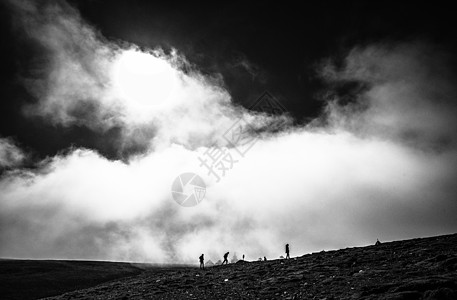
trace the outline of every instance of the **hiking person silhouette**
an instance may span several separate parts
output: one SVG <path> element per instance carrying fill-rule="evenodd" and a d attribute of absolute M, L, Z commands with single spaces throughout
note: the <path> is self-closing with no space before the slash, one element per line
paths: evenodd
<path fill-rule="evenodd" d="M 290 254 L 289 256 L 290 249 L 289 248 L 289 244 L 286 244 L 285 249 L 286 255 L 286 259 L 290 259 Z"/>
<path fill-rule="evenodd" d="M 224 263 L 224 261 L 227 265 L 228 263 L 228 258 L 229 252 L 228 252 L 224 254 L 224 260 L 221 265 L 225 264 Z"/>
<path fill-rule="evenodd" d="M 264 261 L 267 261 L 267 259 L 264 255 Z"/>
<path fill-rule="evenodd" d="M 200 269 L 203 269 L 204 271 L 204 254 L 203 254 L 199 257 L 200 265 Z"/>
<path fill-rule="evenodd" d="M 245 259 L 245 255 L 243 253 L 243 257 L 242 255 L 243 258 L 243 262 Z"/>

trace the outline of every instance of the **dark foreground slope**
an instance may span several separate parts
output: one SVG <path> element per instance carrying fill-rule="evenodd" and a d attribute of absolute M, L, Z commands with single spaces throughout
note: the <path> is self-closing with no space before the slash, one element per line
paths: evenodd
<path fill-rule="evenodd" d="M 457 299 L 457 234 L 445 236 L 392 242 L 376 246 L 353 248 L 311 254 L 286 261 L 278 260 L 263 262 L 238 263 L 226 266 L 214 267 L 204 271 L 194 268 L 149 269 L 137 275 L 107 282 L 87 289 L 82 289 L 55 297 L 52 299 L 143 299 L 234 299 L 243 298 L 252 299 L 409 299 Z"/>
<path fill-rule="evenodd" d="M 61 294 L 70 291 L 90 287 L 108 281 L 128 276 L 136 275 L 142 272 L 144 268 L 140 265 L 133 265 L 129 263 L 94 261 L 35 260 L 20 260 L 0 259 L 0 299 L 33 299 Z"/>

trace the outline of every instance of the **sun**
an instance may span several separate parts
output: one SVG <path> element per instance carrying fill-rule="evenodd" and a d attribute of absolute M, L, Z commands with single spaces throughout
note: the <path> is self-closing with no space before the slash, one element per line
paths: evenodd
<path fill-rule="evenodd" d="M 171 66 L 166 60 L 148 53 L 141 52 L 136 50 L 127 50 L 122 53 L 115 62 L 114 69 L 114 84 L 128 108 L 140 108 L 138 109 L 150 108 L 165 104 L 176 87 L 179 76 L 178 71 Z"/>

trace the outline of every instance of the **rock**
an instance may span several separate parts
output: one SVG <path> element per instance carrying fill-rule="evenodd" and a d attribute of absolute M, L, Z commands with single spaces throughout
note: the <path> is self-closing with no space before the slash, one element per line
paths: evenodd
<path fill-rule="evenodd" d="M 422 295 L 417 291 L 403 291 L 405 292 L 400 292 L 386 295 L 385 297 L 384 297 L 380 299 L 389 300 L 420 300 Z"/>
<path fill-rule="evenodd" d="M 425 292 L 423 299 L 426 300 L 453 300 L 457 299 L 457 292 L 449 288 L 441 288 L 436 290 L 430 291 L 431 290 Z"/>

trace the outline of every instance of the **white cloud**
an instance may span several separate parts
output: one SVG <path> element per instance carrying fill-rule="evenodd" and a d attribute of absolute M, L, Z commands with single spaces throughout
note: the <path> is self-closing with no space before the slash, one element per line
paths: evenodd
<path fill-rule="evenodd" d="M 232 106 L 230 96 L 217 79 L 203 76 L 175 50 L 166 55 L 161 49 L 140 50 L 137 46 L 125 43 L 121 45 L 104 39 L 94 28 L 84 22 L 75 9 L 64 3 L 38 7 L 28 2 L 27 9 L 15 6 L 18 17 L 18 27 L 45 49 L 41 63 L 36 66 L 38 73 L 43 74 L 40 78 L 25 79 L 30 91 L 41 101 L 25 108 L 25 112 L 30 115 L 40 116 L 53 123 L 65 126 L 79 125 L 101 132 L 115 127 L 122 128 L 122 133 L 118 146 L 131 145 L 135 143 L 158 146 L 172 142 L 188 145 L 197 145 L 204 141 L 209 144 L 215 143 L 215 135 L 222 134 L 216 129 L 228 127 L 240 114 L 239 109 Z M 140 140 L 135 137 L 138 132 L 144 133 Z"/>
<path fill-rule="evenodd" d="M 329 109 L 330 120 L 335 122 L 335 126 L 371 135 L 382 135 L 389 138 L 395 137 L 404 141 L 422 144 L 417 146 L 432 146 L 444 142 L 455 142 L 455 129 L 457 125 L 457 91 L 454 86 L 455 76 L 447 66 L 449 59 L 448 54 L 438 47 L 422 42 L 416 42 L 392 45 L 372 45 L 365 48 L 354 48 L 345 59 L 345 67 L 339 71 L 331 64 L 325 65 L 322 69 L 322 75 L 331 82 L 358 81 L 364 82 L 369 86 L 369 90 L 362 94 L 355 105 L 343 107 L 333 106 Z"/>
<path fill-rule="evenodd" d="M 24 152 L 19 148 L 15 144 L 11 139 L 7 138 L 0 138 L 0 170 L 5 167 L 14 167 L 19 165 L 25 160 L 26 156 Z"/>

